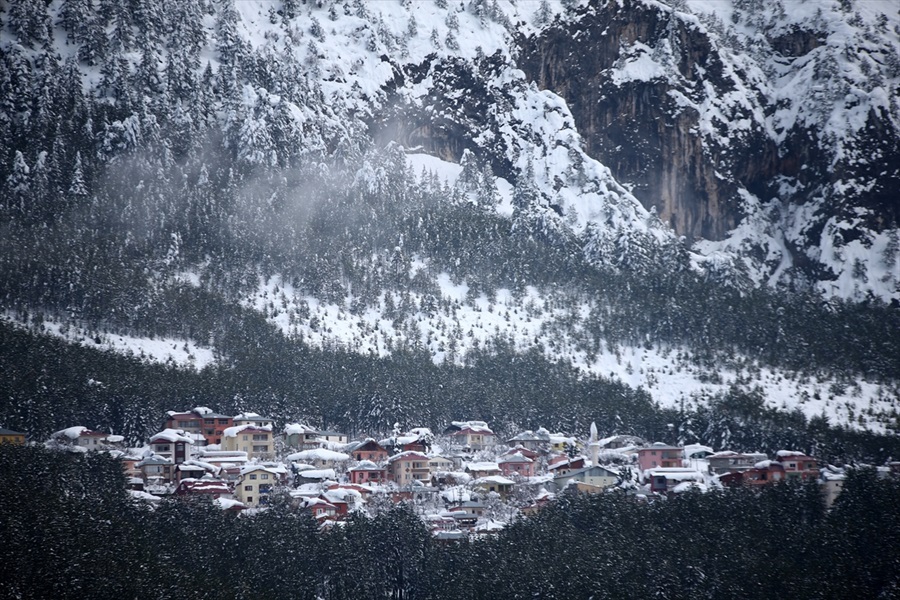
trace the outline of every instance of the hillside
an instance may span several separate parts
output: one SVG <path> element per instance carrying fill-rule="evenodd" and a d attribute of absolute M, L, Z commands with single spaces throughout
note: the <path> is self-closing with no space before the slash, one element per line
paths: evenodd
<path fill-rule="evenodd" d="M 7 336 L 30 335 L 23 347 L 43 348 L 62 338 L 85 368 L 11 355 L 1 418 L 9 426 L 45 431 L 72 425 L 62 418 L 92 418 L 139 434 L 163 403 L 83 390 L 105 359 L 75 346 L 129 353 L 139 364 L 127 385 L 170 388 L 171 409 L 187 397 L 215 393 L 237 408 L 271 408 L 272 415 L 360 425 L 365 405 L 345 396 L 394 392 L 392 418 L 431 421 L 468 416 L 533 426 L 549 416 L 578 427 L 596 413 L 611 432 L 626 414 L 615 393 L 657 409 L 633 408 L 631 425 L 664 435 L 664 416 L 698 410 L 732 393 L 761 398 L 765 406 L 881 433 L 896 428 L 900 369 L 900 270 L 896 194 L 900 188 L 899 15 L 879 2 L 810 3 L 772 9 L 751 1 L 717 2 L 344 1 L 188 0 L 168 6 L 100 0 L 16 0 L 5 3 L 0 34 L 0 289 Z M 597 386 L 562 412 L 537 411 L 539 393 L 511 405 L 488 397 L 513 380 L 551 372 L 553 407 L 562 406 L 569 386 Z M 58 383 L 76 372 L 77 403 L 65 389 L 52 390 L 36 405 L 31 369 Z M 467 382 L 452 393 L 417 392 L 432 368 Z M 285 360 L 272 372 L 273 356 L 310 357 L 330 365 L 323 380 Z M 493 358 L 505 365 L 480 385 L 476 371 Z M 240 379 L 267 370 L 264 386 Z M 57 410 L 69 401 L 81 407 L 75 413 Z M 413 378 L 417 386 L 385 384 Z"/>

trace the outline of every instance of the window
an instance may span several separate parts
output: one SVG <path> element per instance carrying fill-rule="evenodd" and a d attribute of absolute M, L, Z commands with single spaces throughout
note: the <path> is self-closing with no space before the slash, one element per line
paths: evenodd
<path fill-rule="evenodd" d="M 244 487 L 244 491 L 251 491 L 253 490 L 253 486 L 251 485 L 245 485 Z"/>
<path fill-rule="evenodd" d="M 253 502 L 253 498 L 252 496 L 248 496 L 247 498 L 247 502 L 248 504 L 252 504 Z"/>
<path fill-rule="evenodd" d="M 249 477 L 250 480 L 255 480 L 257 479 L 257 475 L 256 474 L 253 474 L 249 475 Z"/>
<path fill-rule="evenodd" d="M 222 418 L 218 419 L 218 424 L 223 425 L 227 425 L 228 423 L 228 419 L 220 419 Z"/>
<path fill-rule="evenodd" d="M 258 453 L 266 453 L 270 450 L 269 449 L 267 445 L 254 445 L 253 448 L 253 452 Z"/>
<path fill-rule="evenodd" d="M 269 475 L 267 474 L 261 474 L 260 477 L 261 480 L 267 480 L 269 479 Z"/>
<path fill-rule="evenodd" d="M 159 444 L 157 445 L 156 446 L 157 452 L 169 452 L 170 450 L 170 445 L 168 444 Z"/>
<path fill-rule="evenodd" d="M 253 437 L 253 441 L 267 441 L 268 439 L 268 435 L 266 434 L 254 434 Z"/>
<path fill-rule="evenodd" d="M 245 441 L 247 441 L 249 436 L 245 434 L 245 435 L 242 436 L 242 440 Z"/>

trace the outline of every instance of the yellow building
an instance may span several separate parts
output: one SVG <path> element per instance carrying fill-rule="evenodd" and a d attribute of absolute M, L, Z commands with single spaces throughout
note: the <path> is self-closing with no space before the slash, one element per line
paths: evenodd
<path fill-rule="evenodd" d="M 246 425 L 225 428 L 222 440 L 222 451 L 237 451 L 246 452 L 248 458 L 270 458 L 274 453 L 274 442 L 271 428 Z"/>
<path fill-rule="evenodd" d="M 274 485 L 278 482 L 279 475 L 277 471 L 260 465 L 251 465 L 243 469 L 235 485 L 234 497 L 248 507 L 257 507 L 267 505 Z"/>
<path fill-rule="evenodd" d="M 24 445 L 25 441 L 25 435 L 24 433 L 2 428 L 0 428 L 0 444 L 5 443 Z"/>

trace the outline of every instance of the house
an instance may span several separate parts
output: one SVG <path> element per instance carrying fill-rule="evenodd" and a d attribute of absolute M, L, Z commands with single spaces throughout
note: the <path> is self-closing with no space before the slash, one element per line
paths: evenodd
<path fill-rule="evenodd" d="M 722 474 L 737 471 L 745 471 L 751 469 L 756 463 L 766 460 L 767 456 L 762 453 L 739 453 L 732 451 L 722 451 L 711 454 L 706 457 L 711 472 L 715 474 Z"/>
<path fill-rule="evenodd" d="M 253 412 L 245 412 L 233 417 L 234 426 L 242 426 L 247 425 L 264 428 L 269 428 L 270 432 L 274 426 L 273 420 Z"/>
<path fill-rule="evenodd" d="M 388 459 L 389 454 L 387 450 L 372 438 L 367 438 L 366 440 L 349 445 L 345 450 L 348 453 L 357 461 L 370 461 L 376 463 L 380 463 Z"/>
<path fill-rule="evenodd" d="M 523 446 L 519 445 L 508 450 L 503 456 L 506 456 L 518 453 L 530 459 L 536 463 L 539 459 L 542 454 L 537 451 L 526 448 Z"/>
<path fill-rule="evenodd" d="M 311 465 L 317 468 L 328 469 L 344 468 L 351 457 L 347 454 L 341 452 L 337 452 L 323 448 L 317 448 L 315 449 L 305 450 L 288 455 L 285 459 L 292 462 L 296 461 Z"/>
<path fill-rule="evenodd" d="M 618 473 L 607 468 L 598 465 L 598 466 L 585 467 L 577 470 L 571 471 L 558 475 L 554 478 L 550 487 L 558 491 L 563 489 L 572 482 L 603 489 L 613 486 L 618 482 L 619 477 Z"/>
<path fill-rule="evenodd" d="M 424 454 L 412 451 L 408 451 L 394 456 L 388 459 L 387 467 L 389 478 L 401 487 L 409 485 L 416 481 L 426 484 L 430 483 L 430 478 L 431 474 L 429 466 L 429 457 Z"/>
<path fill-rule="evenodd" d="M 720 483 L 726 486 L 737 486 L 741 485 L 758 486 L 782 481 L 786 478 L 784 466 L 780 463 L 776 461 L 765 460 L 755 464 L 752 468 L 742 471 L 735 471 L 720 475 L 719 478 Z"/>
<path fill-rule="evenodd" d="M 445 473 L 453 471 L 456 467 L 456 463 L 452 460 L 444 456 L 432 455 L 429 459 L 429 468 L 432 473 Z"/>
<path fill-rule="evenodd" d="M 350 487 L 344 487 L 337 485 L 328 487 L 330 488 L 318 496 L 335 507 L 335 517 L 340 519 L 344 517 L 350 512 L 361 506 L 364 502 L 362 494 L 358 491 Z"/>
<path fill-rule="evenodd" d="M 481 451 L 495 446 L 495 436 L 486 423 L 473 421 L 465 424 L 458 430 L 451 433 L 450 435 L 456 445 L 472 451 Z"/>
<path fill-rule="evenodd" d="M 203 462 L 220 469 L 219 476 L 231 481 L 237 478 L 242 467 L 248 462 L 248 457 L 246 452 L 236 451 L 210 450 L 204 448 L 198 449 L 197 458 Z"/>
<path fill-rule="evenodd" d="M 518 452 L 513 454 L 502 456 L 497 462 L 500 468 L 502 475 L 509 477 L 515 475 L 522 477 L 533 477 L 535 474 L 535 465 L 533 460 Z"/>
<path fill-rule="evenodd" d="M 494 462 L 471 462 L 466 465 L 465 472 L 475 479 L 492 476 L 500 475 L 502 472 L 498 463 Z"/>
<path fill-rule="evenodd" d="M 338 508 L 323 498 L 317 497 L 315 498 L 307 498 L 300 500 L 298 507 L 302 510 L 306 510 L 312 513 L 313 517 L 319 522 L 335 517 Z"/>
<path fill-rule="evenodd" d="M 0 444 L 9 443 L 9 444 L 22 445 L 25 443 L 25 433 L 3 428 L 0 428 Z"/>
<path fill-rule="evenodd" d="M 705 482 L 703 474 L 693 469 L 677 467 L 661 467 L 650 469 L 644 472 L 645 481 L 650 481 L 650 492 L 661 493 L 673 491 L 675 487 L 684 482 L 693 482 L 702 484 Z"/>
<path fill-rule="evenodd" d="M 500 475 L 495 475 L 476 479 L 473 483 L 473 489 L 483 494 L 488 493 L 497 493 L 504 499 L 512 492 L 515 482 L 507 478 Z"/>
<path fill-rule="evenodd" d="M 349 441 L 349 435 L 345 433 L 337 432 L 329 430 L 319 430 L 318 435 L 319 439 L 323 440 L 327 443 L 332 444 L 347 444 Z"/>
<path fill-rule="evenodd" d="M 478 520 L 484 516 L 487 507 L 482 503 L 475 501 L 467 501 L 449 509 L 444 514 L 453 517 L 459 527 L 472 527 L 476 524 Z"/>
<path fill-rule="evenodd" d="M 321 444 L 319 440 L 318 433 L 316 429 L 306 425 L 297 423 L 290 423 L 284 427 L 284 445 L 290 448 L 307 449 L 319 448 Z"/>
<path fill-rule="evenodd" d="M 311 483 L 320 484 L 329 481 L 337 481 L 337 476 L 334 469 L 316 469 L 312 468 L 297 471 L 294 477 L 295 484 L 300 486 Z"/>
<path fill-rule="evenodd" d="M 619 434 L 598 440 L 598 444 L 600 448 L 611 450 L 618 449 L 625 449 L 638 447 L 646 445 L 646 441 L 637 436 L 631 435 L 624 435 Z"/>
<path fill-rule="evenodd" d="M 424 516 L 423 519 L 432 532 L 443 531 L 456 531 L 456 520 L 448 514 L 444 513 L 432 513 Z"/>
<path fill-rule="evenodd" d="M 108 434 L 94 431 L 82 426 L 75 426 L 53 433 L 51 437 L 51 441 L 62 446 L 67 446 L 82 452 L 89 450 L 99 450 L 105 448 L 105 441 Z"/>
<path fill-rule="evenodd" d="M 176 482 L 180 482 L 193 479 L 200 479 L 206 474 L 206 470 L 201 466 L 194 464 L 189 464 L 184 463 L 176 465 L 174 472 Z"/>
<path fill-rule="evenodd" d="M 535 450 L 548 449 L 550 445 L 550 435 L 548 431 L 542 428 L 536 432 L 529 430 L 524 431 L 507 440 L 508 445 L 513 446 L 520 446 L 529 450 Z"/>
<path fill-rule="evenodd" d="M 538 513 L 542 509 L 552 502 L 555 498 L 555 494 L 545 491 L 544 491 L 538 495 L 530 505 L 521 508 L 520 511 L 524 516 L 532 516 Z"/>
<path fill-rule="evenodd" d="M 361 485 L 371 483 L 382 483 L 387 480 L 387 468 L 378 466 L 372 461 L 365 460 L 348 470 L 348 474 L 351 483 Z"/>
<path fill-rule="evenodd" d="M 776 453 L 775 460 L 784 466 L 785 474 L 788 479 L 801 479 L 805 480 L 818 478 L 819 474 L 818 464 L 815 458 L 808 456 L 801 452 L 781 450 Z"/>
<path fill-rule="evenodd" d="M 244 424 L 224 429 L 222 449 L 226 451 L 239 451 L 247 453 L 247 458 L 268 457 L 274 453 L 274 445 L 271 427 L 266 427 Z"/>
<path fill-rule="evenodd" d="M 200 498 L 208 500 L 214 500 L 220 498 L 231 499 L 233 495 L 231 489 L 225 481 L 209 478 L 201 479 L 183 479 L 176 488 L 174 494 L 179 497 L 186 498 Z"/>
<path fill-rule="evenodd" d="M 151 451 L 158 455 L 169 459 L 175 464 L 179 464 L 191 459 L 192 455 L 193 438 L 187 436 L 183 430 L 166 429 L 150 437 L 150 445 Z"/>
<path fill-rule="evenodd" d="M 826 508 L 830 509 L 843 489 L 846 477 L 844 470 L 836 467 L 828 466 L 822 470 L 820 482 L 825 501 Z"/>
<path fill-rule="evenodd" d="M 584 457 L 569 458 L 563 457 L 562 459 L 551 463 L 548 468 L 549 473 L 555 476 L 560 476 L 586 468 L 586 462 Z"/>
<path fill-rule="evenodd" d="M 640 471 L 644 472 L 650 469 L 661 468 L 681 468 L 683 463 L 682 459 L 683 455 L 683 447 L 671 446 L 657 442 L 648 447 L 639 449 L 638 452 L 638 464 Z"/>
<path fill-rule="evenodd" d="M 550 448 L 554 451 L 564 453 L 568 453 L 575 450 L 579 450 L 583 448 L 583 445 L 577 438 L 560 433 L 550 433 Z"/>
<path fill-rule="evenodd" d="M 169 459 L 156 455 L 151 455 L 143 459 L 135 466 L 140 470 L 141 476 L 147 485 L 154 485 L 158 486 L 168 484 L 172 482 L 173 478 L 174 463 Z"/>
<path fill-rule="evenodd" d="M 403 435 L 399 435 L 384 439 L 376 442 L 381 446 L 394 452 L 413 452 L 426 453 L 430 451 L 431 440 L 429 437 L 411 432 Z"/>
<path fill-rule="evenodd" d="M 256 507 L 268 504 L 270 495 L 279 478 L 279 473 L 267 467 L 259 465 L 251 465 L 242 469 L 235 485 L 234 497 L 247 507 Z"/>
<path fill-rule="evenodd" d="M 232 417 L 216 413 L 207 407 L 196 407 L 190 411 L 184 412 L 169 411 L 164 425 L 164 429 L 171 429 L 180 430 L 190 434 L 196 434 L 203 437 L 203 443 L 195 443 L 196 447 L 214 444 L 221 444 L 223 434 L 225 429 L 234 425 Z"/>

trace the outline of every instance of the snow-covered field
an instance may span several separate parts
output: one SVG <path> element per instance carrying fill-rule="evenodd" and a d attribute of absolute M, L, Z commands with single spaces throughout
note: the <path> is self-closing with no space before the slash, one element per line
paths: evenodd
<path fill-rule="evenodd" d="M 95 331 L 74 323 L 66 323 L 45 319 L 37 328 L 37 332 L 51 335 L 82 346 L 113 351 L 149 362 L 169 364 L 181 367 L 202 369 L 215 361 L 214 353 L 211 348 L 201 346 L 190 340 L 170 338 L 145 338 Z M 9 315 L 1 315 L 3 320 L 18 326 L 25 326 Z"/>
<path fill-rule="evenodd" d="M 689 349 L 656 345 L 585 348 L 585 329 L 592 307 L 584 302 L 572 308 L 568 300 L 549 291 L 530 288 L 520 297 L 501 289 L 492 297 L 470 295 L 466 282 L 453 282 L 446 273 L 437 276 L 441 298 L 427 298 L 415 293 L 390 293 L 393 306 L 400 306 L 404 300 L 411 309 L 407 318 L 392 319 L 385 316 L 387 293 L 381 295 L 379 306 L 355 313 L 351 310 L 352 296 L 340 304 L 325 303 L 275 278 L 260 283 L 259 289 L 244 302 L 262 313 L 287 334 L 317 347 L 340 347 L 363 354 L 389 356 L 394 348 L 415 347 L 430 353 L 436 363 L 450 360 L 462 365 L 469 350 L 491 347 L 498 340 L 520 351 L 537 349 L 550 360 L 566 360 L 586 372 L 622 381 L 631 387 L 644 387 L 659 404 L 670 408 L 704 402 L 704 397 L 726 391 L 734 385 L 747 390 L 759 388 L 771 408 L 798 409 L 809 417 L 824 415 L 832 422 L 883 432 L 887 413 L 898 407 L 897 391 L 880 384 L 857 380 L 849 384 L 827 377 L 802 377 L 795 373 L 764 367 L 739 355 L 729 364 L 708 370 L 693 363 Z M 425 263 L 419 260 L 412 269 L 425 268 Z"/>

